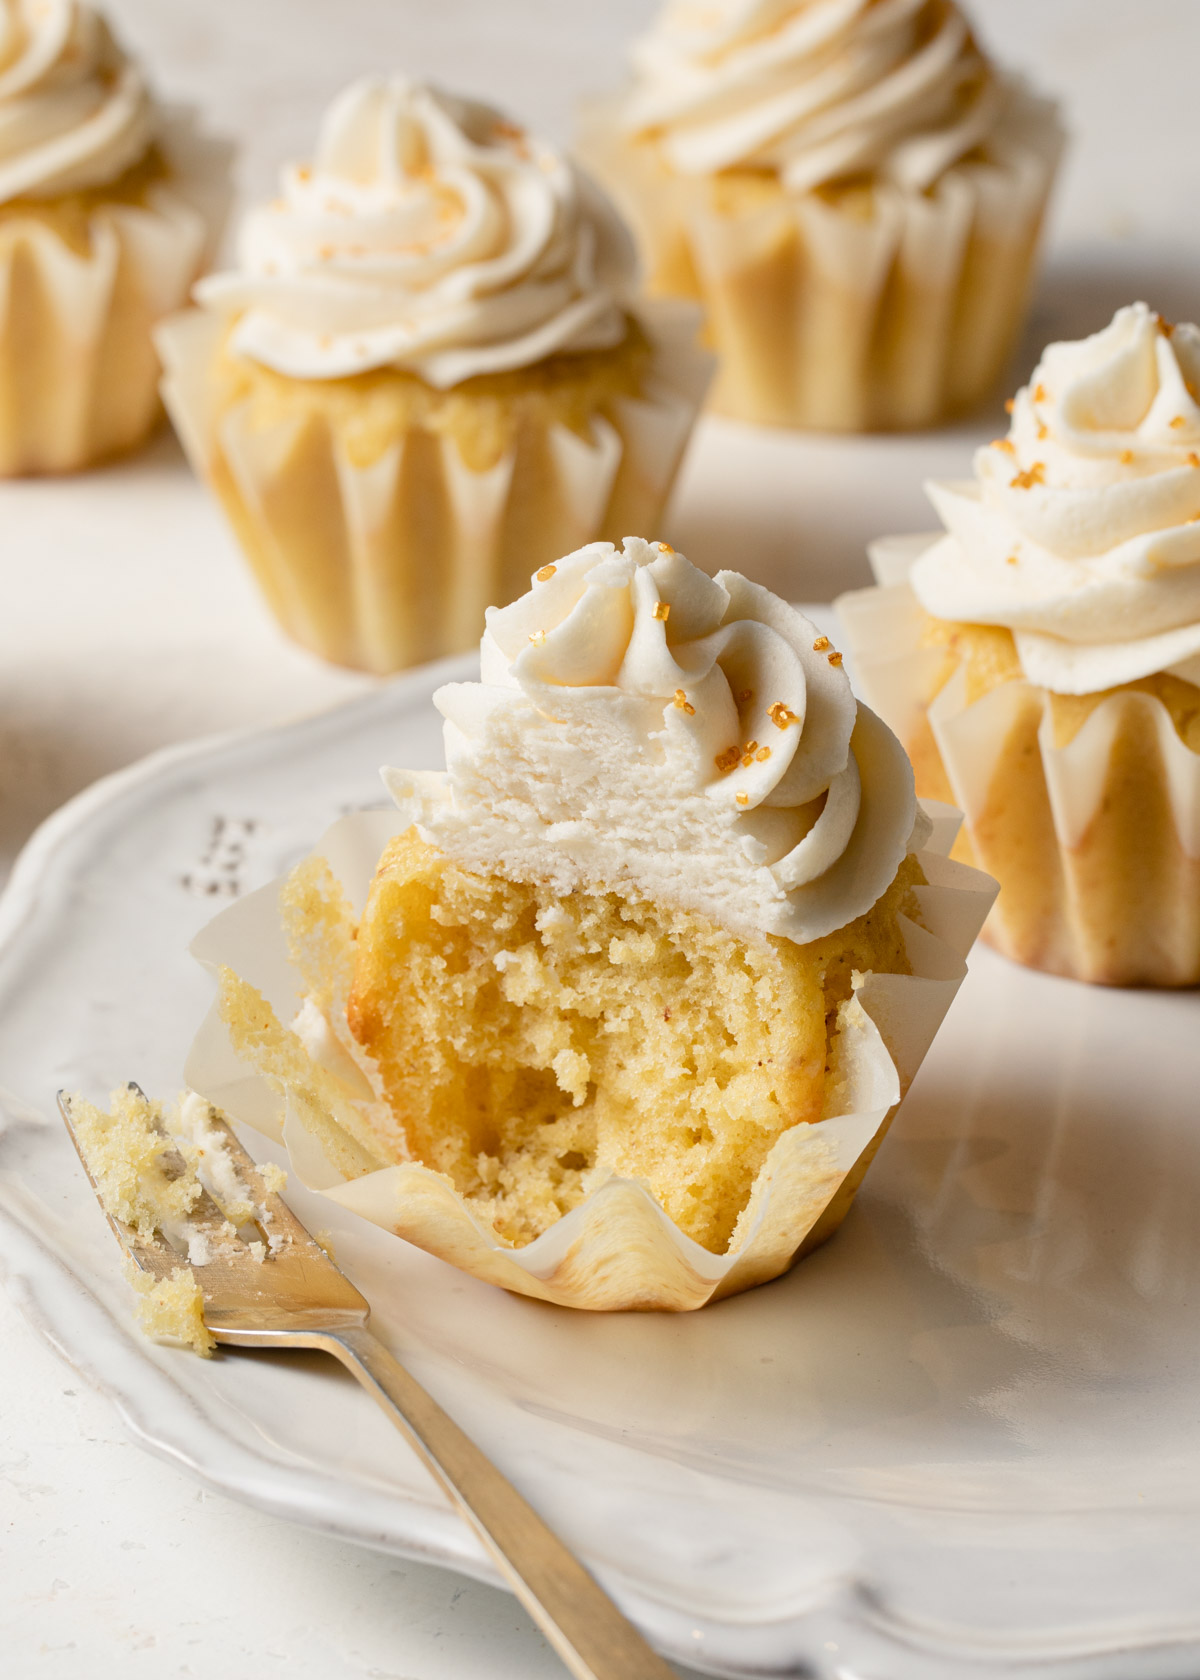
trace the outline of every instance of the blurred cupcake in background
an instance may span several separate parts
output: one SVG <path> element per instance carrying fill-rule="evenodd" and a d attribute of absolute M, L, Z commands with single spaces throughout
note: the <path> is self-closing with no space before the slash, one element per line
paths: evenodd
<path fill-rule="evenodd" d="M 634 83 L 625 97 L 588 113 L 581 151 L 631 218 L 649 264 L 651 292 L 702 299 L 719 361 L 714 408 L 757 423 L 845 431 L 922 427 L 973 406 L 991 391 L 1005 368 L 1023 319 L 1039 232 L 1063 139 L 1053 106 L 989 64 L 953 0 L 674 0 L 632 52 Z"/>
<path fill-rule="evenodd" d="M 1170 325 L 1139 303 L 1121 310 L 1105 330 L 1080 342 L 1051 345 L 1014 403 L 1010 433 L 977 452 L 974 480 L 927 486 L 946 532 L 878 542 L 871 556 L 881 587 L 843 596 L 838 604 L 862 693 L 906 743 L 922 796 L 952 798 L 966 813 L 956 855 L 988 870 L 1002 885 L 984 937 L 1019 962 L 1074 978 L 1116 985 L 1194 986 L 1200 982 L 1200 328 Z"/>
<path fill-rule="evenodd" d="M 398 77 L 358 81 L 338 98 L 323 121 L 312 166 L 285 169 L 280 197 L 245 217 L 237 271 L 208 277 L 195 291 L 200 307 L 165 323 L 158 336 L 167 372 L 163 394 L 197 472 L 217 493 L 277 620 L 295 640 L 332 661 L 380 673 L 472 645 L 484 607 L 523 593 L 531 570 L 589 541 L 656 527 L 709 377 L 711 358 L 694 346 L 699 314 L 694 307 L 636 304 L 632 239 L 609 201 L 567 161 L 489 108 Z"/>
<path fill-rule="evenodd" d="M 158 108 L 140 68 L 125 55 L 100 13 L 76 0 L 0 0 L 0 475 L 70 472 L 133 447 L 148 433 L 159 413 L 159 366 L 151 335 L 157 321 L 180 306 L 202 265 L 210 220 L 218 209 L 228 148 L 199 138 L 185 117 Z"/>

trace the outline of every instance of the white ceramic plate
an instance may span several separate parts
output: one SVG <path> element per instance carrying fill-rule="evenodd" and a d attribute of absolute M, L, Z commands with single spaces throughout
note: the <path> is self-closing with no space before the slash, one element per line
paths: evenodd
<path fill-rule="evenodd" d="M 293 1191 L 300 1216 L 333 1232 L 340 1261 L 375 1304 L 379 1331 L 591 1564 L 660 1645 L 692 1666 L 721 1675 L 811 1674 L 930 1680 L 1014 1674 L 1084 1680 L 1194 1676 L 1200 1668 L 1200 1134 L 1200 996 L 1100 992 L 1016 970 L 983 950 L 845 1227 L 833 1242 L 778 1283 L 691 1316 L 588 1316 L 509 1297 Z M 97 786 L 54 818 L 28 847 L 0 911 L 0 1257 L 31 1316 L 89 1379 L 109 1393 L 140 1440 L 234 1496 L 332 1533 L 490 1578 L 489 1567 L 381 1415 L 334 1363 L 301 1355 L 226 1355 L 209 1362 L 149 1345 L 132 1330 L 116 1251 L 52 1110 L 57 1085 L 100 1095 L 128 1077 L 163 1095 L 173 1090 L 210 984 L 184 953 L 190 937 L 230 891 L 254 888 L 298 858 L 338 811 L 379 801 L 376 766 L 441 762 L 432 688 L 465 666 L 441 666 L 298 725 L 169 752 Z"/>

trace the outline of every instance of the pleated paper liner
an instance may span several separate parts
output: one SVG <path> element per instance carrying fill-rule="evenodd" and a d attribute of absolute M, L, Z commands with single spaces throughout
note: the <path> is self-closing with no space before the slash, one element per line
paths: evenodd
<path fill-rule="evenodd" d="M 617 107 L 595 108 L 587 120 L 580 152 L 634 223 L 654 293 L 700 298 L 719 365 L 710 405 L 718 412 L 761 424 L 848 432 L 923 427 L 975 406 L 992 391 L 1006 367 L 1024 318 L 1042 219 L 1064 140 L 1052 106 L 1014 87 L 1008 112 L 982 157 L 962 160 L 925 193 L 905 191 L 881 181 L 868 187 L 790 195 L 767 176 L 687 177 L 669 172 L 651 145 L 626 141 L 617 132 Z"/>
<path fill-rule="evenodd" d="M 1200 759 L 1180 738 L 1162 701 L 1142 692 L 1118 692 L 1100 703 L 1069 742 L 1057 746 L 1048 693 L 1025 680 L 1010 681 L 967 704 L 965 673 L 960 666 L 940 688 L 947 649 L 922 646 L 923 613 L 907 582 L 891 582 L 880 588 L 850 593 L 837 602 L 861 694 L 902 739 L 913 760 L 920 795 L 951 798 L 964 811 L 964 827 L 954 853 L 994 875 L 1002 888 L 982 936 L 1004 954 L 1026 965 L 1085 981 L 1117 985 L 1188 986 L 1200 983 Z M 932 538 L 922 537 L 900 546 L 875 545 L 877 575 L 897 577 Z"/>
<path fill-rule="evenodd" d="M 612 1177 L 528 1246 L 513 1247 L 500 1240 L 443 1175 L 413 1163 L 382 1165 L 370 1144 L 387 1133 L 390 1115 L 372 1065 L 345 1026 L 345 997 L 333 983 L 321 999 L 301 997 L 302 980 L 290 961 L 280 915 L 278 881 L 228 908 L 200 935 L 192 951 L 236 993 L 231 974 L 261 993 L 268 1006 L 240 1027 L 259 1046 L 252 1061 L 241 1060 L 216 1003 L 192 1050 L 185 1076 L 191 1086 L 230 1115 L 285 1143 L 296 1175 L 311 1189 L 483 1280 L 554 1303 L 593 1310 L 690 1310 L 772 1279 L 832 1234 L 843 1217 L 965 974 L 965 958 L 992 901 L 994 882 L 947 857 L 959 814 L 931 806 L 935 836 L 918 858 L 929 885 L 916 889 L 925 926 L 904 922 L 910 975 L 870 973 L 840 1013 L 839 1061 L 829 1082 L 830 1110 L 818 1123 L 796 1125 L 779 1138 L 755 1182 L 728 1253 L 714 1255 L 681 1232 L 639 1181 Z M 351 903 L 361 908 L 381 850 L 402 821 L 396 813 L 357 813 L 334 825 L 319 846 Z M 318 1061 L 285 1026 L 302 1006 L 323 1021 Z M 330 975 L 345 969 L 348 953 L 330 947 L 323 962 Z"/>
<path fill-rule="evenodd" d="M 341 420 L 301 408 L 265 424 L 251 418 L 249 404 L 222 409 L 211 370 L 227 327 L 215 315 L 195 309 L 165 324 L 157 337 L 167 370 L 163 395 L 195 470 L 220 499 L 270 608 L 283 629 L 304 647 L 333 662 L 382 674 L 475 645 L 486 606 L 506 603 L 527 589 L 531 572 L 592 540 L 619 540 L 631 531 L 655 533 L 711 372 L 711 357 L 695 347 L 696 310 L 658 304 L 639 319 L 652 348 L 638 397 L 614 396 L 593 413 L 587 438 L 562 424 L 521 423 L 508 450 L 483 471 L 468 465 L 454 436 L 414 427 L 398 430 L 366 464 L 351 446 Z"/>
<path fill-rule="evenodd" d="M 0 219 L 0 476 L 71 472 L 127 450 L 143 440 L 158 419 L 160 367 L 152 336 L 155 324 L 184 304 L 224 209 L 230 147 L 199 135 L 187 113 L 174 113 L 161 142 L 168 169 L 161 180 L 150 180 L 135 200 L 99 198 L 89 210 L 84 241 L 68 239 L 55 221 L 55 202 L 23 212 L 12 206 Z"/>

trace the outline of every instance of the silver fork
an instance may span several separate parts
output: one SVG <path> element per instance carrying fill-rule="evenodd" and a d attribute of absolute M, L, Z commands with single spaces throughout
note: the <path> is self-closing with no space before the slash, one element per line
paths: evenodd
<path fill-rule="evenodd" d="M 275 1244 L 274 1251 L 258 1262 L 244 1243 L 229 1244 L 225 1216 L 210 1197 L 203 1195 L 188 1222 L 189 1231 L 221 1239 L 217 1258 L 191 1268 L 203 1295 L 205 1323 L 217 1341 L 231 1346 L 318 1349 L 333 1355 L 357 1378 L 409 1441 L 495 1561 L 498 1568 L 576 1680 L 676 1680 L 673 1672 L 654 1652 L 587 1571 L 500 1472 L 367 1328 L 370 1306 L 280 1198 L 267 1190 L 253 1160 L 222 1121 L 233 1158 Z M 147 1241 L 105 1209 L 110 1227 L 134 1264 L 156 1279 L 172 1275 L 187 1260 L 158 1234 Z M 59 1092 L 58 1105 L 94 1191 L 99 1192 L 75 1132 L 67 1095 Z"/>

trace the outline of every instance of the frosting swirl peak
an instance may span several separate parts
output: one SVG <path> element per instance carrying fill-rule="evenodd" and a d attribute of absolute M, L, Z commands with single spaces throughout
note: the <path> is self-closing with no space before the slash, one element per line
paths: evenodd
<path fill-rule="evenodd" d="M 801 193 L 836 179 L 863 173 L 878 175 L 908 189 L 922 191 L 993 131 L 1006 101 L 1005 87 L 994 77 L 953 0 L 671 0 L 655 27 L 633 50 L 636 83 L 623 115 L 627 132 L 657 138 L 668 165 L 685 174 L 705 174 L 734 167 L 775 169 L 789 189 Z"/>
<path fill-rule="evenodd" d="M 466 866 L 552 881 L 561 891 L 633 889 L 705 914 L 744 935 L 778 934 L 803 943 L 835 930 L 869 909 L 893 879 L 919 823 L 909 763 L 896 739 L 853 695 L 839 655 L 806 617 L 734 571 L 710 578 L 667 546 L 628 537 L 621 550 L 597 542 L 538 572 L 529 593 L 505 609 L 490 609 L 481 651 L 481 683 L 449 684 L 434 697 L 446 723 L 447 773 L 385 772 L 390 789 L 427 838 Z"/>
<path fill-rule="evenodd" d="M 150 95 L 140 69 L 124 55 L 101 15 L 80 0 L 0 0 L 0 203 L 23 197 L 47 198 L 104 185 L 116 179 L 144 156 L 156 137 L 156 119 Z"/>
<path fill-rule="evenodd" d="M 323 121 L 313 164 L 284 171 L 281 198 L 248 214 L 240 238 L 240 271 L 208 277 L 195 291 L 198 299 L 235 315 L 233 351 L 297 378 L 337 378 L 380 367 L 407 368 L 442 389 L 477 374 L 528 366 L 557 352 L 603 349 L 617 345 L 628 331 L 624 304 L 634 288 L 635 266 L 631 241 L 616 212 L 598 188 L 562 157 L 490 108 L 398 77 L 357 81 L 336 100 Z"/>
<path fill-rule="evenodd" d="M 1020 664 L 1031 681 L 1062 693 L 1090 693 L 1169 670 L 1200 682 L 1200 329 L 1189 324 L 1172 327 L 1141 303 L 1120 310 L 1106 329 L 1080 342 L 1049 345 L 1028 386 L 1014 399 L 1010 434 L 977 453 L 974 484 L 939 483 L 927 487 L 948 531 L 913 566 L 911 583 L 926 610 L 940 618 L 1006 626 L 1014 632 Z"/>

